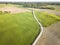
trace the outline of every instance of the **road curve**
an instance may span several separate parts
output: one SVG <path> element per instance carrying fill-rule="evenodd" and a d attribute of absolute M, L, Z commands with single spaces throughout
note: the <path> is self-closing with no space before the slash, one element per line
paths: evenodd
<path fill-rule="evenodd" d="M 41 36 L 43 32 L 43 27 L 41 23 L 40 24 L 40 20 L 39 22 L 34 12 L 33 10 L 32 12 L 33 16 L 36 21 L 39 25 L 41 29 L 41 30 L 35 41 L 34 41 L 32 45 L 36 45 L 37 42 Z"/>

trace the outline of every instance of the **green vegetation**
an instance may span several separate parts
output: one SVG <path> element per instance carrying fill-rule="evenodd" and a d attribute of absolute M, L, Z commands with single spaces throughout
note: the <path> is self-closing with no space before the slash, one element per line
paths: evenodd
<path fill-rule="evenodd" d="M 51 6 L 40 6 L 39 9 L 46 9 L 55 10 L 55 8 Z"/>
<path fill-rule="evenodd" d="M 57 6 L 54 6 L 56 11 L 60 12 L 60 5 L 55 5 Z"/>
<path fill-rule="evenodd" d="M 0 4 L 0 8 L 7 7 L 11 7 L 16 6 L 18 5 L 10 4 L 4 3 L 6 4 Z"/>
<path fill-rule="evenodd" d="M 60 21 L 60 17 L 53 14 L 50 14 L 46 12 L 43 12 L 35 11 L 35 13 L 38 19 L 42 24 L 45 28 L 46 27 L 58 21 Z"/>
<path fill-rule="evenodd" d="M 39 27 L 37 23 L 33 17 L 31 12 L 26 12 L 24 13 L 11 14 L 7 13 L 5 14 L 0 14 L 0 45 L 31 45 L 31 44 L 37 35 L 40 30 L 39 31 Z"/>
<path fill-rule="evenodd" d="M 10 13 L 10 11 L 0 11 L 0 15 L 4 15 L 5 14 Z"/>
<path fill-rule="evenodd" d="M 48 2 L 44 3 L 40 2 L 36 3 L 38 2 L 34 3 L 36 2 L 22 2 L 18 3 L 16 2 L 14 3 L 10 3 L 0 4 L 0 9 L 2 7 L 15 6 L 21 8 L 25 8 L 23 7 L 27 8 L 25 7 L 29 8 L 33 8 L 44 9 L 49 9 L 58 11 L 59 10 L 60 12 L 59 8 L 60 10 L 60 3 L 50 3 Z"/>
<path fill-rule="evenodd" d="M 0 14 L 2 14 L 2 11 L 0 11 Z"/>
<path fill-rule="evenodd" d="M 5 7 L 5 4 L 0 4 L 0 8 Z"/>
<path fill-rule="evenodd" d="M 0 45 L 31 45 L 34 40 L 40 31 L 39 29 L 41 28 L 39 27 L 31 12 L 27 12 L 21 13 L 12 14 L 8 11 L 3 11 L 5 12 L 0 11 Z M 51 14 L 44 12 L 35 11 L 35 13 L 38 19 L 42 24 L 45 28 L 46 27 L 58 21 L 60 21 L 60 17 L 53 14 Z M 22 5 L 14 5 L 10 4 L 6 4 L 2 6 L 1 4 L 2 7 L 7 6 L 7 7 L 11 6 L 15 6 L 20 8 L 24 6 Z M 37 8 L 36 4 L 35 3 L 34 8 Z M 27 5 L 30 6 L 30 4 Z M 31 6 L 33 6 L 32 3 Z M 37 5 L 39 6 L 39 4 Z M 38 8 L 39 8 L 40 7 L 38 7 Z"/>
<path fill-rule="evenodd" d="M 23 12 L 25 13 L 20 13 L 14 14 L 6 13 L 0 14 L 0 45 L 31 45 L 33 41 L 38 34 L 40 32 L 39 27 L 37 23 L 33 17 L 31 12 Z M 45 27 L 50 25 L 55 22 L 60 21 L 60 17 L 59 17 L 55 15 L 49 14 L 45 12 L 41 12 L 37 11 L 35 13 L 37 17 L 41 22 L 43 25 L 44 27 L 45 25 Z"/>
<path fill-rule="evenodd" d="M 14 5 L 19 8 L 24 8 L 24 6 L 22 5 Z"/>

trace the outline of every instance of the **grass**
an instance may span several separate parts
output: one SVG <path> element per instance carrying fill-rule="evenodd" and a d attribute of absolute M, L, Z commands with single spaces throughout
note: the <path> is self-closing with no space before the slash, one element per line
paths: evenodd
<path fill-rule="evenodd" d="M 0 45 L 31 45 L 31 44 L 37 35 L 39 31 L 39 27 L 37 23 L 33 17 L 31 12 L 24 12 L 26 13 L 22 13 L 12 14 L 7 13 L 5 14 L 0 14 Z"/>
<path fill-rule="evenodd" d="M 60 12 L 60 5 L 49 5 L 54 8 L 54 11 Z"/>
<path fill-rule="evenodd" d="M 21 8 L 26 8 L 22 6 L 24 5 L 15 5 L 16 7 Z"/>
<path fill-rule="evenodd" d="M 35 38 L 38 34 L 40 32 L 39 27 L 37 23 L 35 20 L 31 12 L 24 12 L 24 13 L 10 14 L 10 13 L 0 13 L 0 45 L 31 45 Z M 45 27 L 50 25 L 58 21 L 60 21 L 60 17 L 57 16 L 53 14 L 49 14 L 45 12 L 39 12 L 39 11 L 36 11 L 35 13 L 39 21 L 41 21 L 42 25 Z M 10 4 L 7 4 L 6 6 L 11 6 Z M 1 5 L 3 7 L 2 5 Z M 5 6 L 5 5 L 4 5 Z M 13 6 L 13 5 L 12 5 Z M 15 6 L 15 5 L 14 5 Z"/>
<path fill-rule="evenodd" d="M 9 4 L 0 4 L 0 8 L 7 7 L 17 7 L 19 5 Z"/>
<path fill-rule="evenodd" d="M 46 12 L 43 12 L 35 11 L 35 13 L 38 19 L 42 24 L 45 28 L 46 27 L 58 21 L 60 21 L 60 17 L 53 14 L 50 14 Z"/>
<path fill-rule="evenodd" d="M 5 4 L 0 4 L 0 8 L 5 7 Z"/>
<path fill-rule="evenodd" d="M 56 5 L 52 7 L 55 7 L 55 11 L 60 12 L 60 5 Z"/>

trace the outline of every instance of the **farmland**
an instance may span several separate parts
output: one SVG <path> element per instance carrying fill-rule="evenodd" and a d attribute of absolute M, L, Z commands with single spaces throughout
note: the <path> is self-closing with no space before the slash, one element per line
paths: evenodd
<path fill-rule="evenodd" d="M 0 13 L 0 45 L 31 45 L 38 35 L 40 31 L 40 28 L 38 24 L 34 18 L 31 11 L 24 8 L 20 8 L 20 7 L 15 7 L 11 3 L 10 5 L 7 5 L 7 6 L 3 5 L 3 4 L 1 5 L 3 10 L 0 9 L 0 11 L 1 13 Z M 60 21 L 60 17 L 55 15 L 55 14 L 50 14 L 46 12 L 39 12 L 39 11 L 35 11 L 36 16 L 43 26 L 45 27 L 50 26 L 52 24 L 57 22 Z M 9 14 L 8 11 L 12 11 Z M 2 5 L 3 5 L 3 6 Z M 12 5 L 12 6 L 11 6 Z M 7 12 L 7 13 L 6 12 Z"/>

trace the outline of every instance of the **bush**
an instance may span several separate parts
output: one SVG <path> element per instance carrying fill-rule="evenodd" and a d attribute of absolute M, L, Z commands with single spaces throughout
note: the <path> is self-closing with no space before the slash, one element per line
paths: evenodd
<path fill-rule="evenodd" d="M 0 11 L 0 15 L 1 14 L 4 12 Z"/>
<path fill-rule="evenodd" d="M 10 13 L 10 11 L 0 11 L 0 14 L 3 14 Z"/>
<path fill-rule="evenodd" d="M 4 13 L 10 13 L 10 11 L 4 11 Z"/>
<path fill-rule="evenodd" d="M 40 9 L 49 9 L 54 10 L 56 8 L 52 7 L 48 7 L 42 6 L 44 7 L 40 7 Z"/>

